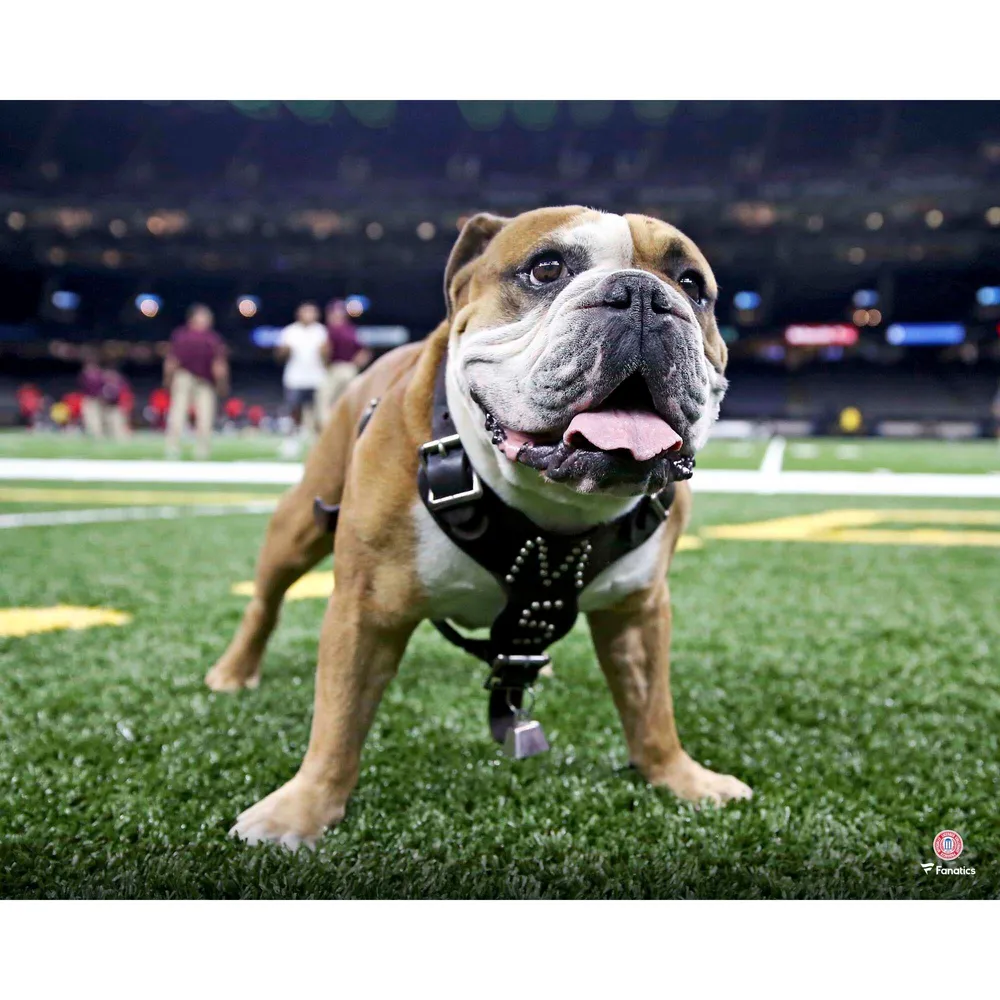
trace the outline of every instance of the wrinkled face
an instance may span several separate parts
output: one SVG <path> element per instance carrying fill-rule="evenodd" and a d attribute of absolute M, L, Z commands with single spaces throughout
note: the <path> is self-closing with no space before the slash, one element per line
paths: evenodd
<path fill-rule="evenodd" d="M 727 383 L 723 375 L 726 353 L 713 316 L 717 285 L 707 262 L 692 241 L 668 224 L 643 216 L 617 216 L 575 207 L 537 210 L 508 221 L 481 215 L 469 221 L 450 259 L 445 282 L 451 310 L 450 375 L 478 410 L 482 430 L 505 462 L 535 470 L 544 478 L 586 493 L 602 491 L 624 496 L 653 491 L 692 473 L 695 455 L 716 418 Z"/>

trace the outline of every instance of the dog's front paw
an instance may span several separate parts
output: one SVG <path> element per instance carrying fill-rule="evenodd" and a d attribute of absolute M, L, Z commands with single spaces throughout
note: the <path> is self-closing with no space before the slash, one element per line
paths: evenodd
<path fill-rule="evenodd" d="M 255 666 L 249 670 L 244 667 L 234 666 L 230 660 L 224 657 L 209 670 L 205 677 L 205 684 L 212 690 L 218 692 L 232 692 L 244 689 L 256 689 L 260 682 L 259 666 Z"/>
<path fill-rule="evenodd" d="M 752 798 L 753 793 L 750 787 L 732 775 L 717 773 L 706 768 L 683 752 L 677 758 L 649 780 L 654 786 L 667 788 L 680 798 L 697 803 L 708 802 L 719 807 L 731 800 L 746 800 Z"/>
<path fill-rule="evenodd" d="M 331 799 L 329 792 L 297 774 L 293 779 L 239 815 L 229 834 L 253 845 L 265 842 L 276 842 L 294 852 L 301 844 L 315 850 L 317 838 L 327 829 L 340 821 L 345 813 L 344 805 Z"/>

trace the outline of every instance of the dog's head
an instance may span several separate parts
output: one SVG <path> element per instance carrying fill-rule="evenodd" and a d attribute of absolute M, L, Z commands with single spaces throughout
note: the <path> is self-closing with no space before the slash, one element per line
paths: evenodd
<path fill-rule="evenodd" d="M 704 442 L 724 396 L 726 351 L 715 321 L 716 283 L 709 264 L 692 241 L 667 223 L 641 215 L 613 215 L 578 207 L 539 209 L 508 220 L 484 213 L 468 220 L 453 250 L 444 276 L 450 327 L 450 377 L 478 417 L 478 432 L 497 450 L 511 482 L 527 469 L 579 492 L 633 496 L 690 476 L 696 451 Z"/>

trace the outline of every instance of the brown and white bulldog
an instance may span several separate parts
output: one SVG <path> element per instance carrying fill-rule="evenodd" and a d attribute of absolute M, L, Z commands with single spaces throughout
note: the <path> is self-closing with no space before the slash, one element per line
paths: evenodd
<path fill-rule="evenodd" d="M 384 690 L 394 675 L 413 629 L 424 619 L 449 619 L 469 627 L 488 626 L 505 604 L 498 580 L 452 542 L 428 513 L 417 491 L 418 447 L 431 436 L 431 410 L 437 366 L 447 351 L 446 400 L 467 455 L 481 478 L 498 496 L 550 531 L 579 532 L 613 519 L 668 482 L 705 441 L 724 397 L 726 350 L 713 317 L 717 286 L 708 263 L 692 241 L 664 222 L 638 215 L 613 215 L 578 207 L 538 209 L 509 220 L 482 213 L 466 223 L 444 273 L 448 318 L 424 341 L 392 351 L 354 381 L 308 459 L 302 482 L 283 498 L 269 526 L 256 571 L 255 592 L 232 644 L 205 678 L 210 688 L 221 692 L 257 686 L 262 655 L 286 589 L 329 552 L 331 540 L 313 521 L 313 498 L 342 506 L 335 539 L 336 586 L 322 623 L 310 744 L 298 774 L 238 817 L 232 832 L 251 843 L 274 840 L 294 849 L 340 821 L 359 774 L 361 750 Z M 676 731 L 669 680 L 670 607 L 666 571 L 692 505 L 688 483 L 680 482 L 669 517 L 648 540 L 600 573 L 579 596 L 579 608 L 587 614 L 596 652 L 621 718 L 631 760 L 649 782 L 693 801 L 750 798 L 751 790 L 735 777 L 710 771 L 685 754 Z M 381 401 L 361 435 L 358 420 L 373 397 Z"/>

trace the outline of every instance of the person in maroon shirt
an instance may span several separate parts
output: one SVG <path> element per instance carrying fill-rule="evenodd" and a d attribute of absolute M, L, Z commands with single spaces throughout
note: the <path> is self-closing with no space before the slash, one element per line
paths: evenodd
<path fill-rule="evenodd" d="M 317 405 L 319 410 L 321 427 L 325 425 L 334 406 L 352 380 L 371 359 L 371 354 L 358 343 L 356 327 L 350 320 L 344 300 L 334 299 L 327 304 L 325 315 L 328 339 L 323 351 L 323 359 L 327 367 L 327 375 L 318 393 Z"/>
<path fill-rule="evenodd" d="M 81 410 L 82 424 L 86 434 L 96 438 L 103 437 L 106 421 L 105 416 L 106 404 L 103 396 L 104 380 L 104 373 L 99 364 L 96 353 L 90 349 L 85 349 L 82 353 L 83 367 L 78 377 L 78 385 L 82 395 Z"/>
<path fill-rule="evenodd" d="M 109 434 L 113 439 L 121 441 L 127 438 L 129 433 L 129 414 L 124 404 L 132 394 L 131 386 L 128 381 L 114 365 L 110 364 L 101 371 L 102 378 L 101 397 L 104 409 L 104 422 Z"/>
<path fill-rule="evenodd" d="M 218 395 L 228 395 L 229 369 L 225 344 L 213 328 L 213 313 L 207 306 L 197 303 L 188 308 L 186 324 L 174 330 L 169 343 L 169 350 L 164 362 L 164 384 L 171 394 L 170 408 L 167 419 L 166 448 L 168 457 L 179 457 L 181 440 L 191 409 L 195 412 L 196 439 L 195 456 L 201 460 L 209 457 Z"/>

